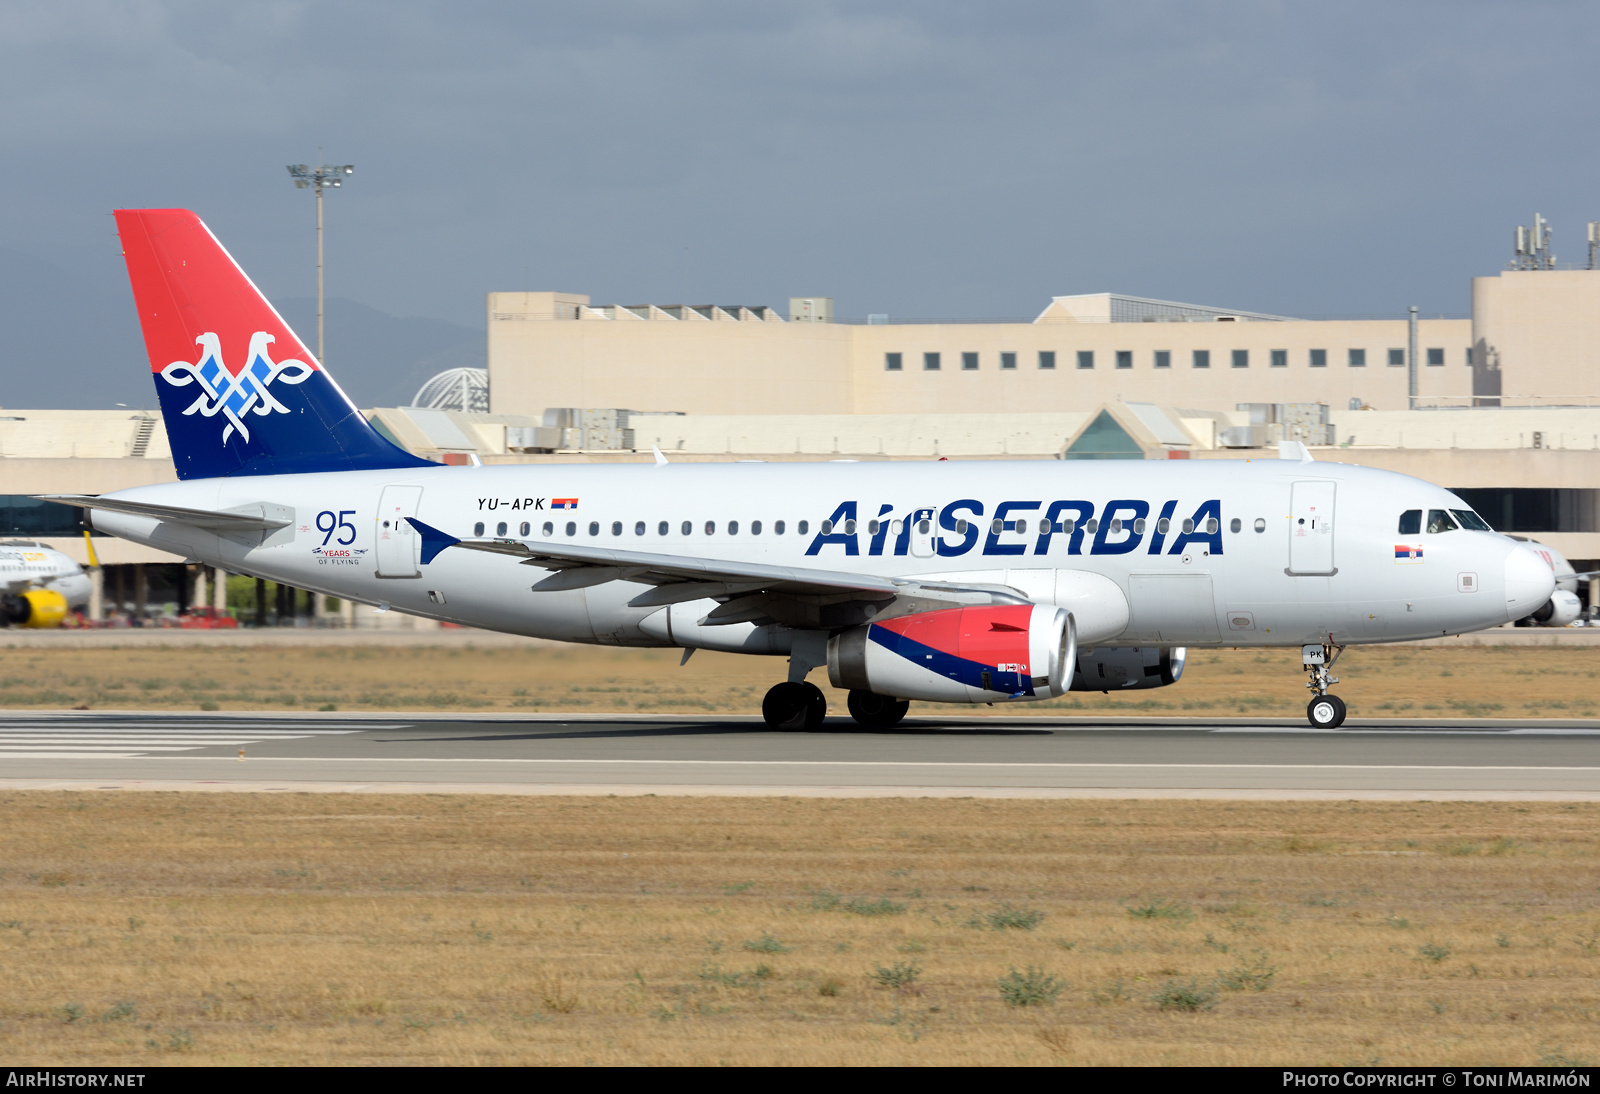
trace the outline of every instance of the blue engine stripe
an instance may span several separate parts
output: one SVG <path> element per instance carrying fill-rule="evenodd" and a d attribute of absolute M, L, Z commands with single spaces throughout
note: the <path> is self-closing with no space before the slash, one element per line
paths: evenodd
<path fill-rule="evenodd" d="M 974 688 L 984 689 L 983 674 L 987 672 L 990 677 L 988 691 L 1015 696 L 1035 694 L 1031 677 L 1016 672 L 1000 672 L 992 666 L 955 656 L 909 638 L 884 626 L 872 624 L 869 631 L 869 639 L 895 654 L 922 668 Z"/>

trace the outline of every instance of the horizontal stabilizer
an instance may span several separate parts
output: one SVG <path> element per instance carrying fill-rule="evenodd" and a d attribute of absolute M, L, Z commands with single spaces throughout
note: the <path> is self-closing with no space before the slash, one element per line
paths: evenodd
<path fill-rule="evenodd" d="M 259 504 L 222 511 L 210 511 L 86 495 L 34 495 L 38 499 L 93 510 L 100 510 L 150 518 L 217 532 L 273 531 L 293 524 L 293 510 L 283 506 Z"/>

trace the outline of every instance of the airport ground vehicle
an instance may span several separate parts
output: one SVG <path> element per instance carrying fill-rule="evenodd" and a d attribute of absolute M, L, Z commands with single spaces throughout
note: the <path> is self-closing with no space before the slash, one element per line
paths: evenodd
<path fill-rule="evenodd" d="M 241 573 L 451 622 L 578 642 L 711 649 L 788 658 L 788 671 L 762 704 L 769 725 L 815 727 L 826 704 L 807 674 L 824 666 L 863 726 L 893 726 L 911 700 L 993 705 L 1047 699 L 1074 689 L 1135 690 L 1177 682 L 1188 646 L 1300 646 L 1312 693 L 1307 717 L 1317 726 L 1337 726 L 1345 715 L 1330 668 L 1343 646 L 1462 633 L 1526 616 L 1552 597 L 1552 569 L 1533 549 L 1494 532 L 1454 494 L 1409 476 L 1313 461 L 1302 447 L 1279 460 L 924 463 L 719 464 L 585 465 L 466 467 L 429 464 L 388 443 L 364 419 L 193 212 L 126 209 L 115 214 L 180 481 L 99 496 L 52 496 L 91 510 L 95 528 Z"/>

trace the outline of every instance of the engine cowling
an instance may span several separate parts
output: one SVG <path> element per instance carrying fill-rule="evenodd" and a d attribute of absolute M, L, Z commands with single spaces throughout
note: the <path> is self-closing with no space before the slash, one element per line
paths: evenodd
<path fill-rule="evenodd" d="M 1547 627 L 1565 627 L 1577 619 L 1582 613 L 1582 602 L 1575 593 L 1558 588 L 1547 602 L 1523 621 L 1525 624 Z"/>
<path fill-rule="evenodd" d="M 1139 690 L 1161 687 L 1177 683 L 1183 672 L 1186 660 L 1186 649 L 1182 647 L 1108 647 L 1082 651 L 1076 655 L 1077 668 L 1070 690 L 1079 691 Z"/>
<path fill-rule="evenodd" d="M 832 636 L 828 644 L 829 678 L 834 687 L 867 691 L 894 698 L 970 704 L 1051 699 L 1064 693 L 1069 687 L 1076 657 L 1076 630 L 1071 612 L 1051 605 L 1024 604 L 950 608 L 904 616 L 852 628 Z"/>
<path fill-rule="evenodd" d="M 68 613 L 69 607 L 66 599 L 61 593 L 47 589 L 31 589 L 14 596 L 4 597 L 2 610 L 7 623 L 30 628 L 48 628 L 58 626 Z"/>

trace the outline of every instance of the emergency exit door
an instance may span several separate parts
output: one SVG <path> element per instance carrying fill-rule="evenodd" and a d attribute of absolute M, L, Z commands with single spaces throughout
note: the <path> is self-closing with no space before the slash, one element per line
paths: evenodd
<path fill-rule="evenodd" d="M 383 578 L 414 578 L 419 576 L 419 535 L 405 518 L 417 515 L 422 486 L 392 485 L 384 488 L 380 497 L 375 532 L 376 576 Z"/>
<path fill-rule="evenodd" d="M 1336 572 L 1334 547 L 1335 483 L 1330 481 L 1300 481 L 1293 483 L 1289 537 L 1289 572 L 1295 574 L 1331 574 Z"/>
<path fill-rule="evenodd" d="M 909 539 L 910 556 L 921 558 L 931 558 L 936 554 L 937 531 L 937 509 L 933 507 L 921 507 L 913 510 L 909 520 L 911 525 Z"/>

